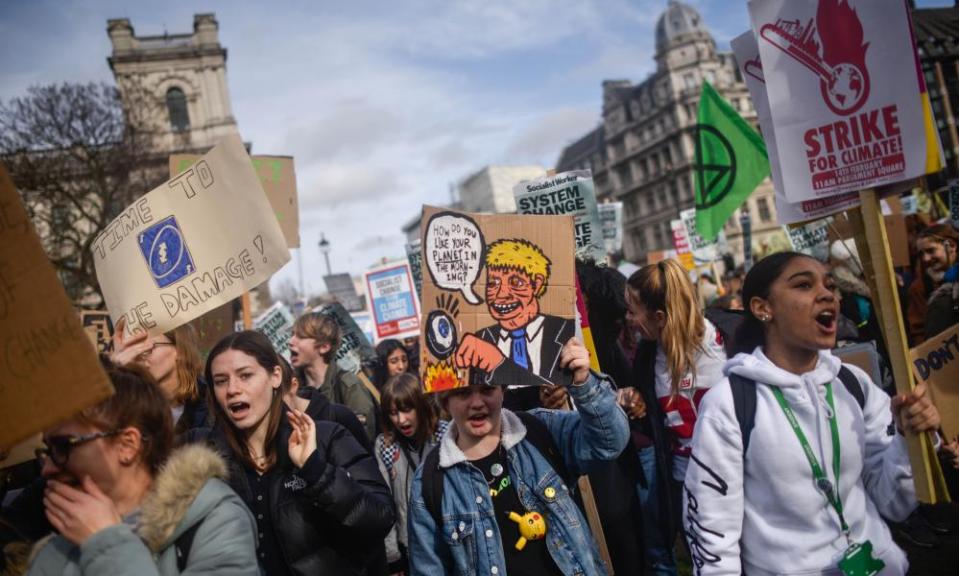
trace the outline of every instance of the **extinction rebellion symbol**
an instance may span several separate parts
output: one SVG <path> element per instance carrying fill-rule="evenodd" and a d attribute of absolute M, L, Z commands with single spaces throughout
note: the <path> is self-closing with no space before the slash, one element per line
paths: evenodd
<path fill-rule="evenodd" d="M 696 145 L 695 150 L 696 204 L 696 208 L 702 210 L 710 208 L 721 202 L 730 191 L 735 181 L 737 168 L 735 153 L 730 141 L 711 125 L 698 124 L 695 129 L 695 137 Z"/>

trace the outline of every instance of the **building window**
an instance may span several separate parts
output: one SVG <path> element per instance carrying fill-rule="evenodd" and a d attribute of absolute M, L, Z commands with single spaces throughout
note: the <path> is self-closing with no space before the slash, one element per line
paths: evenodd
<path fill-rule="evenodd" d="M 696 80 L 694 74 L 690 73 L 687 73 L 683 75 L 684 84 L 686 89 L 692 89 L 696 87 Z"/>
<path fill-rule="evenodd" d="M 654 213 L 656 208 L 654 195 L 650 192 L 648 192 L 646 197 L 647 211 L 647 215 L 650 215 Z"/>
<path fill-rule="evenodd" d="M 171 127 L 174 132 L 177 132 L 189 130 L 190 126 L 186 97 L 181 89 L 175 87 L 168 90 L 166 96 L 166 102 L 169 114 Z"/>
<path fill-rule="evenodd" d="M 767 198 L 763 197 L 757 199 L 757 206 L 761 222 L 765 223 L 772 221 L 772 216 L 769 207 Z"/>

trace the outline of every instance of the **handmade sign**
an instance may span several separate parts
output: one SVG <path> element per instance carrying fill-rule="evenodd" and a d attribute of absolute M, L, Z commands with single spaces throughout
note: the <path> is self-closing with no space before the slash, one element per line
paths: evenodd
<path fill-rule="evenodd" d="M 422 254 L 421 243 L 418 238 L 415 242 L 406 244 L 406 252 L 411 271 L 418 296 L 422 294 Z"/>
<path fill-rule="evenodd" d="M 707 265 L 720 259 L 720 244 L 725 244 L 726 240 L 724 230 L 719 232 L 715 242 L 706 241 L 698 232 L 696 226 L 696 208 L 691 208 L 680 212 L 680 217 L 686 229 L 687 238 L 693 257 L 694 262 L 696 266 Z"/>
<path fill-rule="evenodd" d="M 288 247 L 238 135 L 226 138 L 192 167 L 137 200 L 123 211 L 94 241 L 92 251 L 101 290 L 114 322 L 124 315 L 130 332 L 146 330 L 152 335 L 158 335 L 190 321 L 255 287 L 267 279 L 290 259 Z"/>
<path fill-rule="evenodd" d="M 375 326 L 374 341 L 378 344 L 382 339 L 393 338 L 400 339 L 420 335 L 420 311 L 418 295 L 415 289 L 409 265 L 405 261 L 376 267 L 364 273 L 364 283 L 366 290 L 368 306 L 373 314 Z"/>
<path fill-rule="evenodd" d="M 930 339 L 910 351 L 910 357 L 914 374 L 918 382 L 925 382 L 939 411 L 942 421 L 941 427 L 947 440 L 951 441 L 959 435 L 959 324 Z"/>
<path fill-rule="evenodd" d="M 362 301 L 357 293 L 352 277 L 349 273 L 338 273 L 340 274 L 325 275 L 323 278 L 329 293 L 333 295 L 337 301 L 341 303 L 346 310 L 351 312 L 364 310 Z"/>
<path fill-rule="evenodd" d="M 290 359 L 289 341 L 292 336 L 295 320 L 290 312 L 283 303 L 277 302 L 255 319 L 253 323 L 253 328 L 267 336 L 276 351 L 285 358 Z"/>
<path fill-rule="evenodd" d="M 425 270 L 423 288 L 423 333 L 420 340 L 422 381 L 425 392 L 433 392 L 474 384 L 490 384 L 514 387 L 568 382 L 571 376 L 559 367 L 559 351 L 575 331 L 574 228 L 571 216 L 478 215 L 425 206 L 421 230 Z"/>
<path fill-rule="evenodd" d="M 0 451 L 5 449 L 110 396 L 113 389 L 98 361 L 97 354 L 43 249 L 6 169 L 0 164 L 0 324 L 4 328 L 0 344 Z"/>
<path fill-rule="evenodd" d="M 340 330 L 341 338 L 340 346 L 335 356 L 335 361 L 340 368 L 357 374 L 364 364 L 372 363 L 376 358 L 376 353 L 366 336 L 349 312 L 339 303 L 334 303 L 317 308 L 314 312 L 330 316 L 335 320 Z"/>
<path fill-rule="evenodd" d="M 97 349 L 98 353 L 109 353 L 112 348 L 113 325 L 108 311 L 94 310 L 80 310 L 80 317 L 81 323 L 85 332 Z"/>
<path fill-rule="evenodd" d="M 569 214 L 574 217 L 576 253 L 588 257 L 597 262 L 604 262 L 606 253 L 604 239 L 598 211 L 593 181 L 590 170 L 579 170 L 566 172 L 519 183 L 513 188 L 518 214 L 555 215 Z"/>
<path fill-rule="evenodd" d="M 288 248 L 300 248 L 298 204 L 296 181 L 293 158 L 288 156 L 268 156 L 256 155 L 250 157 L 254 170 L 259 177 L 261 184 L 283 232 Z M 169 157 L 171 179 L 191 166 L 202 157 L 198 155 L 174 154 Z"/>
<path fill-rule="evenodd" d="M 623 247 L 623 206 L 622 202 L 610 202 L 598 205 L 598 213 L 603 233 L 605 248 L 607 254 L 615 254 L 622 251 Z"/>
<path fill-rule="evenodd" d="M 750 30 L 732 40 L 731 45 L 755 108 L 762 136 L 766 143 L 774 190 L 774 198 L 777 214 L 777 221 L 782 225 L 803 222 L 822 217 L 859 205 L 858 193 L 853 192 L 793 203 L 788 201 L 783 190 L 782 177 L 776 141 L 775 129 L 771 115 L 762 64 L 759 54 L 759 46 L 754 33 Z"/>
<path fill-rule="evenodd" d="M 781 167 L 781 182 L 786 198 L 794 203 L 904 180 L 942 169 L 943 156 L 924 83 L 918 67 L 907 4 L 901 0 L 874 0 L 856 3 L 855 8 L 843 0 L 755 0 L 748 5 L 758 43 Z"/>
<path fill-rule="evenodd" d="M 673 245 L 679 262 L 683 265 L 686 270 L 694 270 L 696 266 L 693 254 L 691 248 L 687 230 L 683 220 L 677 219 L 670 222 L 673 238 Z"/>

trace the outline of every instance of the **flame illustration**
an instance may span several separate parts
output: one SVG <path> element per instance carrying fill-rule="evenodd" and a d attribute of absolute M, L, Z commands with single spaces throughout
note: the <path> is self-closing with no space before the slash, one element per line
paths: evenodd
<path fill-rule="evenodd" d="M 863 43 L 864 35 L 863 28 L 855 9 L 845 0 L 820 0 L 817 10 L 816 23 L 822 48 L 822 61 L 831 66 L 836 66 L 843 63 L 856 64 L 861 70 L 865 70 L 865 59 L 868 43 Z"/>
<path fill-rule="evenodd" d="M 451 363 L 447 361 L 434 364 L 427 364 L 424 374 L 424 388 L 427 393 L 452 389 L 462 386 L 456 370 Z"/>

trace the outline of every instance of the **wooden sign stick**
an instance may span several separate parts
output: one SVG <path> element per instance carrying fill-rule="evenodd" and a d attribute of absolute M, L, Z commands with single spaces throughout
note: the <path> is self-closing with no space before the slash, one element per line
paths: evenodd
<path fill-rule="evenodd" d="M 897 393 L 910 393 L 914 387 L 914 380 L 909 361 L 909 350 L 902 316 L 899 312 L 900 304 L 887 234 L 878 196 L 875 188 L 860 191 L 861 208 L 847 211 L 856 236 L 856 244 L 860 254 L 865 276 L 872 292 L 874 306 L 886 343 Z M 906 434 L 906 440 L 918 498 L 921 502 L 932 503 L 948 500 L 948 492 L 944 490 L 944 480 L 929 435 Z"/>

